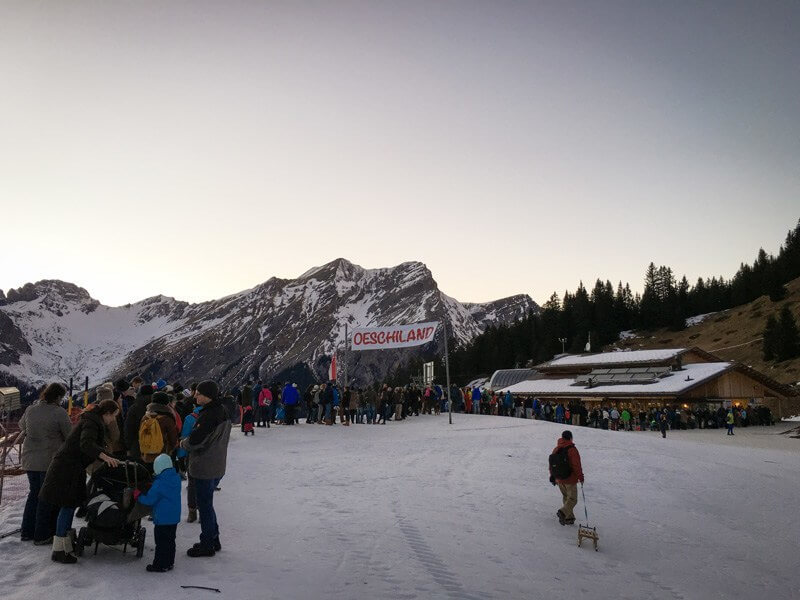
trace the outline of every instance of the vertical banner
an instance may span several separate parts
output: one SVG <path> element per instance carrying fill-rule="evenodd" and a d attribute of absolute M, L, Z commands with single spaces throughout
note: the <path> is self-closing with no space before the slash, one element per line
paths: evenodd
<path fill-rule="evenodd" d="M 336 381 L 337 377 L 336 366 L 336 354 L 334 353 L 328 372 L 328 381 Z"/>
<path fill-rule="evenodd" d="M 351 338 L 350 348 L 355 351 L 409 347 L 421 345 L 431 342 L 438 327 L 439 322 L 428 322 L 406 325 L 397 325 L 385 327 L 365 328 L 354 328 Z"/>

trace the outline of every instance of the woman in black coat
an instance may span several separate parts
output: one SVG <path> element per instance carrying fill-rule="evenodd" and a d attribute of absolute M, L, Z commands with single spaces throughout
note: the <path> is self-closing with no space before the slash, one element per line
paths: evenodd
<path fill-rule="evenodd" d="M 60 508 L 53 543 L 52 561 L 70 564 L 78 561 L 72 553 L 72 540 L 66 535 L 71 528 L 75 510 L 86 498 L 86 468 L 98 459 L 113 467 L 118 466 L 118 461 L 105 453 L 106 427 L 116 419 L 119 411 L 119 406 L 114 400 L 107 400 L 89 408 L 81 414 L 79 421 L 54 457 L 48 468 L 40 494 L 40 499 Z"/>

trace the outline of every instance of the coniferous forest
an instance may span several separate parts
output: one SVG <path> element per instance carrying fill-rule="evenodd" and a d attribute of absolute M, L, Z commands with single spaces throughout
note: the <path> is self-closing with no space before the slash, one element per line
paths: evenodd
<path fill-rule="evenodd" d="M 672 330 L 683 329 L 688 316 L 719 311 L 745 304 L 767 294 L 773 302 L 781 300 L 785 293 L 784 284 L 800 276 L 800 220 L 790 232 L 774 257 L 761 249 L 752 265 L 742 263 L 734 276 L 727 280 L 721 277 L 700 278 L 692 285 L 684 275 L 679 281 L 671 268 L 650 263 L 645 272 L 642 294 L 632 292 L 629 284 L 620 282 L 615 286 L 609 281 L 597 280 L 590 290 L 581 282 L 574 292 L 565 292 L 563 296 L 553 293 L 538 313 L 533 313 L 509 326 L 491 327 L 469 344 L 450 352 L 451 380 L 462 383 L 500 368 L 522 367 L 531 362 L 535 364 L 546 361 L 561 352 L 576 353 L 584 352 L 589 338 L 593 352 L 619 339 L 620 332 L 633 329 L 649 330 L 666 327 Z M 769 331 L 765 331 L 765 358 L 769 354 L 768 360 L 784 360 L 800 354 L 800 346 L 791 340 L 792 316 L 783 315 L 767 324 Z M 417 365 L 407 365 L 402 371 L 417 370 Z"/>

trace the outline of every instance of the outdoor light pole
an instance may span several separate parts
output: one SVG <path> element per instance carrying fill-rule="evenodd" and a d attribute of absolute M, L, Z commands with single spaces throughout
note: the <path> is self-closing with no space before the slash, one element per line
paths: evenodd
<path fill-rule="evenodd" d="M 558 338 L 562 346 L 562 354 L 566 353 L 565 352 L 565 345 L 567 341 L 567 338 Z"/>
<path fill-rule="evenodd" d="M 451 396 L 450 385 L 449 362 L 448 339 L 448 335 L 446 322 L 443 318 L 444 345 L 445 353 L 446 386 L 447 386 L 446 390 L 449 407 L 449 424 L 452 425 L 452 417 L 453 405 Z"/>

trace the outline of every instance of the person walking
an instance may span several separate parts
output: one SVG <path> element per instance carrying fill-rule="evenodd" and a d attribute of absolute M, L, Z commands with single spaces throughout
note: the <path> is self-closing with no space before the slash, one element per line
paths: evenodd
<path fill-rule="evenodd" d="M 584 483 L 584 475 L 582 469 L 580 455 L 573 442 L 573 437 L 571 431 L 565 429 L 549 459 L 550 483 L 558 487 L 562 495 L 562 507 L 556 512 L 561 525 L 574 524 L 575 520 L 573 510 L 577 503 L 577 482 Z"/>
<path fill-rule="evenodd" d="M 659 419 L 659 428 L 661 432 L 663 438 L 667 438 L 668 421 L 666 413 L 662 412 Z"/>
<path fill-rule="evenodd" d="M 72 537 L 68 534 L 71 529 L 75 511 L 87 498 L 86 483 L 86 468 L 97 460 L 101 460 L 111 467 L 117 467 L 120 462 L 105 452 L 109 424 L 115 421 L 119 412 L 119 405 L 113 400 L 105 400 L 86 409 L 81 415 L 78 422 L 51 461 L 46 473 L 40 494 L 40 499 L 55 507 L 59 507 L 51 557 L 53 561 L 65 564 L 73 564 L 78 561 L 73 552 Z"/>
<path fill-rule="evenodd" d="M 735 419 L 733 411 L 729 410 L 727 414 L 726 420 L 727 428 L 727 435 L 731 436 L 734 435 L 734 429 Z"/>
<path fill-rule="evenodd" d="M 204 408 L 199 414 L 196 424 L 189 436 L 181 442 L 181 447 L 188 451 L 188 475 L 195 480 L 195 490 L 201 526 L 200 541 L 187 551 L 189 557 L 213 557 L 221 548 L 218 523 L 213 504 L 213 497 L 216 485 L 225 474 L 228 444 L 230 436 L 231 424 L 219 397 L 219 389 L 215 381 L 207 380 L 197 385 L 195 396 L 195 401 Z"/>
<path fill-rule="evenodd" d="M 52 383 L 43 389 L 37 402 L 27 408 L 19 423 L 21 434 L 22 447 L 21 466 L 26 473 L 29 484 L 29 492 L 25 505 L 21 527 L 21 542 L 33 540 L 35 545 L 45 545 L 51 543 L 55 530 L 55 518 L 57 511 L 45 501 L 38 498 L 48 468 L 53 457 L 68 437 L 72 429 L 72 425 L 65 409 L 59 405 L 66 392 L 65 387 L 58 383 Z"/>

